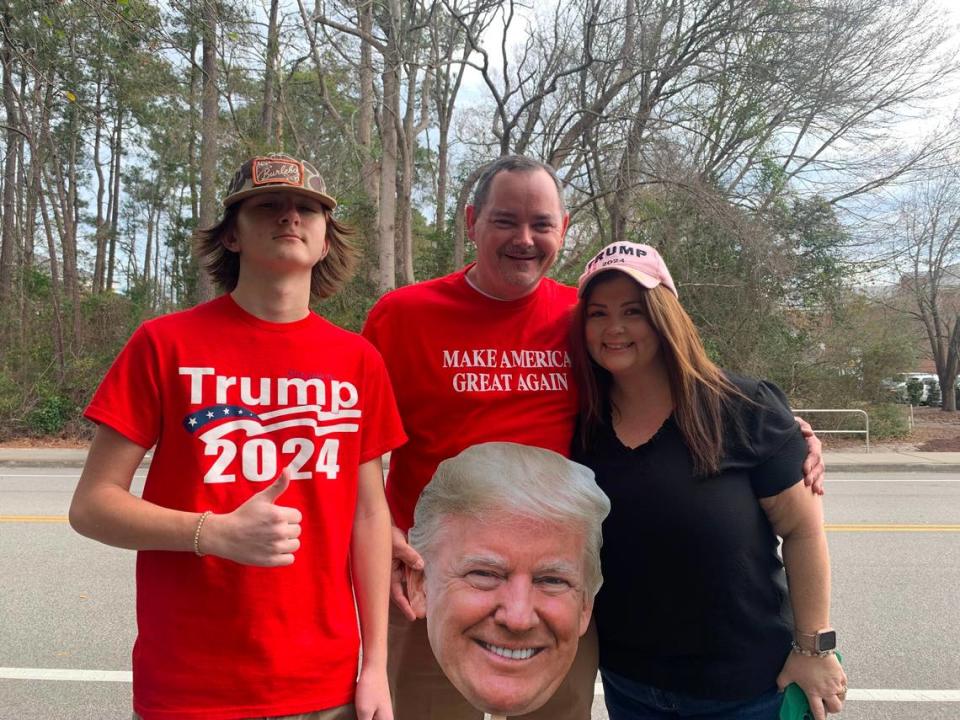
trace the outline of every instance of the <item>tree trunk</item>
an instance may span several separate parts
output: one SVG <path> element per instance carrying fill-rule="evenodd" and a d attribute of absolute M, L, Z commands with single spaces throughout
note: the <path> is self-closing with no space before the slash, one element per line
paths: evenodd
<path fill-rule="evenodd" d="M 102 292 L 105 282 L 106 250 L 106 237 L 107 231 L 106 215 L 104 211 L 104 200 L 107 194 L 108 182 L 104 175 L 101 159 L 101 150 L 104 124 L 102 115 L 103 105 L 102 99 L 103 91 L 103 83 L 98 80 L 96 92 L 96 100 L 94 110 L 94 123 L 95 129 L 93 149 L 93 163 L 97 178 L 95 233 L 95 251 L 94 270 L 91 289 L 94 294 Z"/>
<path fill-rule="evenodd" d="M 379 167 L 373 151 L 373 130 L 375 115 L 374 71 L 371 45 L 366 42 L 360 42 L 360 101 L 357 137 L 362 152 L 361 171 L 361 180 L 363 189 L 375 213 L 379 214 Z M 361 32 L 368 36 L 372 34 L 373 22 L 373 0 L 367 0 L 358 8 Z M 374 223 L 378 224 L 378 220 L 375 215 Z"/>
<path fill-rule="evenodd" d="M 611 234 L 614 241 L 631 240 L 627 235 L 627 213 L 632 204 L 632 200 L 637 182 L 643 169 L 643 164 L 640 153 L 651 111 L 655 104 L 655 97 L 649 97 L 642 103 L 635 116 L 631 121 L 626 140 L 626 144 L 621 157 L 615 182 L 613 196 L 609 205 Z"/>
<path fill-rule="evenodd" d="M 218 1 L 208 0 L 203 4 L 202 54 L 203 74 L 201 139 L 199 228 L 211 227 L 216 221 L 218 212 L 216 199 L 216 176 L 218 152 L 217 141 L 218 114 L 216 39 L 218 20 Z M 212 299 L 215 291 L 212 281 L 206 272 L 202 272 L 198 280 L 198 300 L 203 301 Z"/>
<path fill-rule="evenodd" d="M 952 327 L 948 328 L 949 333 L 945 339 L 946 349 L 944 367 L 944 371 L 940 376 L 940 380 L 942 404 L 942 411 L 953 412 L 957 411 L 956 394 L 956 381 L 960 365 L 960 314 L 953 316 Z"/>
<path fill-rule="evenodd" d="M 394 45 L 391 45 L 393 51 L 384 57 L 385 67 L 382 77 L 383 87 L 383 101 L 381 119 L 381 136 L 382 154 L 380 172 L 380 198 L 377 237 L 378 235 L 379 261 L 378 292 L 382 294 L 396 287 L 395 263 L 396 259 L 397 170 L 398 156 L 398 142 L 397 123 L 400 103 L 399 58 Z"/>
<path fill-rule="evenodd" d="M 263 102 L 261 116 L 261 127 L 263 139 L 268 147 L 272 147 L 275 141 L 273 129 L 274 125 L 274 112 L 276 92 L 276 67 L 279 50 L 277 19 L 279 0 L 271 0 L 267 40 L 267 49 L 264 76 Z M 279 149 L 279 145 L 275 146 Z"/>
<path fill-rule="evenodd" d="M 486 168 L 485 165 L 474 170 L 465 181 L 458 194 L 457 198 L 454 234 L 453 260 L 455 268 L 463 267 L 465 260 L 466 233 L 465 222 L 465 208 L 469 204 L 472 191 L 474 186 Z"/>
<path fill-rule="evenodd" d="M 44 227 L 50 261 L 51 287 L 51 300 L 53 309 L 54 329 L 54 337 L 56 348 L 56 357 L 60 382 L 65 379 L 65 345 L 62 312 L 60 300 L 61 296 L 61 289 L 57 256 L 53 230 L 51 224 L 44 194 L 42 190 L 39 171 L 34 173 L 35 177 L 34 189 L 39 201 L 39 207 Z"/>
<path fill-rule="evenodd" d="M 197 62 L 197 45 L 195 41 L 190 48 L 189 102 L 190 108 L 188 115 L 188 161 L 185 170 L 187 175 L 189 208 L 189 227 L 193 229 L 199 227 L 200 207 L 200 195 L 197 171 L 200 161 L 197 145 L 198 130 L 197 121 L 202 112 L 199 108 L 202 104 L 198 87 L 202 83 L 201 79 L 202 73 Z M 199 283 L 204 271 L 200 269 L 198 261 L 191 242 L 188 240 L 178 248 L 178 255 L 186 259 L 183 263 L 185 271 L 179 281 L 179 285 L 182 289 L 183 300 L 185 304 L 194 304 L 198 302 L 200 293 Z M 190 12 L 193 13 L 195 6 L 191 0 Z"/>
<path fill-rule="evenodd" d="M 155 229 L 153 208 L 150 204 L 147 209 L 146 245 L 144 251 L 144 263 L 142 276 L 142 280 L 145 287 L 148 286 L 151 278 L 151 264 L 153 253 L 153 248 Z"/>
<path fill-rule="evenodd" d="M 436 203 L 434 229 L 439 242 L 446 230 L 446 201 L 448 177 L 449 131 L 449 124 L 441 119 L 439 130 L 439 139 L 437 157 Z"/>
<path fill-rule="evenodd" d="M 15 205 L 16 201 L 16 182 L 18 135 L 16 130 L 18 116 L 12 75 L 13 61 L 7 33 L 3 33 L 3 44 L 0 53 L 3 75 L 3 95 L 7 126 L 6 139 L 6 156 L 4 161 L 2 203 L 3 212 L 2 227 L 0 234 L 0 309 L 5 308 L 12 295 L 14 265 L 16 261 L 16 246 L 17 242 Z M 11 19 L 9 13 L 3 13 L 4 28 L 9 27 Z"/>
<path fill-rule="evenodd" d="M 37 194 L 33 190 L 36 186 L 38 175 L 37 161 L 33 159 L 29 166 L 30 178 L 26 174 L 27 168 L 20 162 L 20 169 L 21 177 L 19 185 L 24 196 L 18 204 L 22 204 L 24 208 L 23 214 L 24 264 L 25 268 L 32 268 L 35 261 L 37 205 L 38 201 Z M 21 158 L 26 157 L 26 144 L 23 138 L 20 138 L 19 154 Z M 20 90 L 20 97 L 26 97 L 27 91 L 24 82 Z"/>
<path fill-rule="evenodd" d="M 187 170 L 189 177 L 189 181 L 191 221 L 194 227 L 199 223 L 199 217 L 200 195 L 196 170 L 199 164 L 199 159 L 196 145 L 197 129 L 196 124 L 198 100 L 197 86 L 199 77 L 197 69 L 196 54 L 197 48 L 195 44 L 191 49 L 190 76 L 190 90 L 189 95 L 191 112 L 189 114 L 189 141 L 188 150 L 189 166 Z M 191 3 L 191 12 L 193 7 Z"/>
<path fill-rule="evenodd" d="M 432 90 L 436 107 L 436 118 L 438 130 L 437 168 L 436 177 L 436 202 L 434 228 L 438 241 L 442 242 L 447 231 L 447 204 L 451 124 L 471 47 L 471 38 L 454 23 L 445 32 L 435 24 L 432 29 L 432 48 L 435 79 Z M 456 268 L 462 266 L 464 248 L 461 234 L 460 239 L 453 238 L 453 257 Z M 453 57 L 454 48 L 460 49 L 461 56 L 458 60 Z"/>
<path fill-rule="evenodd" d="M 956 373 L 951 377 L 941 381 L 942 410 L 946 412 L 956 412 L 957 408 L 956 399 Z"/>
<path fill-rule="evenodd" d="M 18 167 L 17 201 L 17 217 L 21 218 L 20 225 L 20 233 L 22 240 L 22 262 L 25 270 L 29 270 L 34 266 L 35 243 L 36 198 L 30 189 L 32 185 L 32 177 L 27 177 L 28 164 L 27 141 L 25 135 L 19 135 L 17 140 L 18 144 L 17 151 L 19 160 Z M 23 110 L 28 95 L 27 78 L 22 73 L 18 93 L 20 109 Z M 26 127 L 28 123 L 21 123 Z"/>
<path fill-rule="evenodd" d="M 400 137 L 400 171 L 398 181 L 398 219 L 401 251 L 400 275 L 402 284 L 411 284 L 415 282 L 413 259 L 412 204 L 412 189 L 414 173 L 414 158 L 417 130 L 414 124 L 414 119 L 416 107 L 417 75 L 416 65 L 412 63 L 407 66 L 407 83 L 405 109 Z"/>
<path fill-rule="evenodd" d="M 49 120 L 43 129 L 44 141 L 53 160 L 54 178 L 46 178 L 47 190 L 55 196 L 56 202 L 52 203 L 53 216 L 61 243 L 63 279 L 65 293 L 71 304 L 70 346 L 77 346 L 80 341 L 80 298 L 77 259 L 76 156 L 79 133 L 75 130 L 76 120 L 75 115 L 67 121 L 75 128 L 66 135 L 71 138 L 67 158 L 63 157 L 50 133 Z M 49 103 L 51 94 L 48 90 L 47 99 Z M 67 175 L 62 171 L 65 166 L 67 170 Z"/>
<path fill-rule="evenodd" d="M 415 283 L 413 256 L 412 207 L 412 185 L 413 165 L 411 155 L 407 147 L 407 152 L 401 153 L 400 169 L 397 193 L 398 197 L 397 220 L 401 252 L 399 268 L 401 283 L 405 285 Z"/>
<path fill-rule="evenodd" d="M 112 291 L 114 282 L 114 271 L 116 260 L 116 246 L 119 228 L 120 187 L 121 175 L 121 163 L 123 154 L 122 136 L 124 109 L 118 104 L 114 136 L 112 160 L 112 187 L 110 211 L 110 223 L 108 235 L 108 252 L 106 274 L 106 291 Z"/>
<path fill-rule="evenodd" d="M 21 271 L 23 277 L 28 277 L 33 272 L 34 252 L 35 199 L 30 191 L 31 179 L 27 177 L 26 170 L 22 161 L 18 164 L 17 175 L 16 212 L 20 227 L 19 235 L 21 239 Z M 33 324 L 30 303 L 28 303 L 28 290 L 26 282 L 20 282 L 18 295 L 19 315 L 18 326 L 20 347 L 26 347 L 28 329 Z M 17 155 L 22 159 L 27 157 L 25 138 L 21 134 L 18 138 Z M 18 96 L 23 99 L 26 95 L 25 80 L 21 78 Z"/>
<path fill-rule="evenodd" d="M 153 285 L 151 293 L 151 310 L 154 311 L 160 307 L 162 294 L 161 276 L 162 270 L 160 264 L 160 247 L 162 243 L 159 241 L 162 215 L 162 205 L 158 203 L 155 207 L 154 225 L 156 234 L 158 239 L 154 246 L 153 269 Z M 146 262 L 150 262 L 149 257 Z"/>
<path fill-rule="evenodd" d="M 83 339 L 81 332 L 81 315 L 80 278 L 78 260 L 78 247 L 77 240 L 80 217 L 79 216 L 78 189 L 77 183 L 78 173 L 77 160 L 80 135 L 79 123 L 74 119 L 74 130 L 71 135 L 70 155 L 68 165 L 65 217 L 69 217 L 69 221 L 65 228 L 64 243 L 64 253 L 67 254 L 67 244 L 69 240 L 69 252 L 71 260 L 72 278 L 67 287 L 71 303 L 71 336 L 74 348 L 82 349 Z"/>

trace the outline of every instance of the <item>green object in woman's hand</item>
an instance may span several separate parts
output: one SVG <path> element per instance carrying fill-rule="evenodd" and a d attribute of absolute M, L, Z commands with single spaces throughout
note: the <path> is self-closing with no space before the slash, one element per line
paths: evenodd
<path fill-rule="evenodd" d="M 805 693 L 796 683 L 792 683 L 785 689 L 783 699 L 780 710 L 779 720 L 813 720 L 813 716 Z M 842 662 L 842 658 L 839 652 L 836 654 L 837 660 Z"/>

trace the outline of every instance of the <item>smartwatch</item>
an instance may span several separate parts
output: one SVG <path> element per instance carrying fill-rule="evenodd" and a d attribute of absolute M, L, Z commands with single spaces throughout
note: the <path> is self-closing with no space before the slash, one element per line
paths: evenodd
<path fill-rule="evenodd" d="M 835 630 L 831 628 L 826 628 L 817 631 L 811 634 L 805 633 L 795 632 L 795 639 L 797 644 L 802 649 L 815 654 L 824 654 L 835 650 L 837 646 L 837 635 Z"/>

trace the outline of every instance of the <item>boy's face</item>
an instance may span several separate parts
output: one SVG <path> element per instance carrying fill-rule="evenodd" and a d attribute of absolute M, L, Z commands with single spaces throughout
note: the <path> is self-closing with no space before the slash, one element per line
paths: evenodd
<path fill-rule="evenodd" d="M 316 264 L 325 257 L 327 252 L 325 207 L 319 201 L 293 193 L 281 191 L 259 194 L 242 201 L 232 230 L 223 241 L 224 246 L 240 255 L 240 266 L 284 274 L 301 271 L 309 273 Z"/>
<path fill-rule="evenodd" d="M 445 517 L 423 572 L 413 572 L 408 579 L 412 603 L 418 615 L 426 617 L 429 643 L 444 673 L 471 704 L 481 710 L 495 714 L 518 715 L 538 709 L 552 696 L 572 665 L 580 637 L 587 629 L 593 602 L 585 587 L 585 534 L 581 527 L 502 514 L 487 521 L 457 515 Z"/>

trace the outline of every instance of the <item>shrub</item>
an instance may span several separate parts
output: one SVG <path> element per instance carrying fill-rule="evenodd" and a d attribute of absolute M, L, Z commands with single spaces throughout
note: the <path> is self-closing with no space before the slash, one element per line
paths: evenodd
<path fill-rule="evenodd" d="M 923 382 L 916 378 L 909 378 L 906 382 L 906 393 L 910 404 L 916 406 L 920 405 L 923 395 Z"/>
<path fill-rule="evenodd" d="M 22 391 L 19 385 L 7 372 L 0 368 L 0 418 L 5 426 L 11 421 L 12 417 L 20 407 Z"/>
<path fill-rule="evenodd" d="M 865 407 L 870 419 L 870 434 L 872 439 L 880 440 L 906 437 L 909 432 L 907 410 L 901 406 L 893 403 L 872 404 Z"/>
<path fill-rule="evenodd" d="M 27 426 L 30 431 L 39 435 L 52 435 L 60 433 L 68 422 L 73 418 L 74 410 L 73 404 L 67 397 L 51 392 L 43 392 L 37 404 L 30 412 L 27 417 Z"/>
<path fill-rule="evenodd" d="M 932 407 L 941 405 L 941 393 L 940 386 L 938 381 L 929 381 L 927 384 L 927 389 L 928 391 L 926 401 L 927 405 Z"/>

